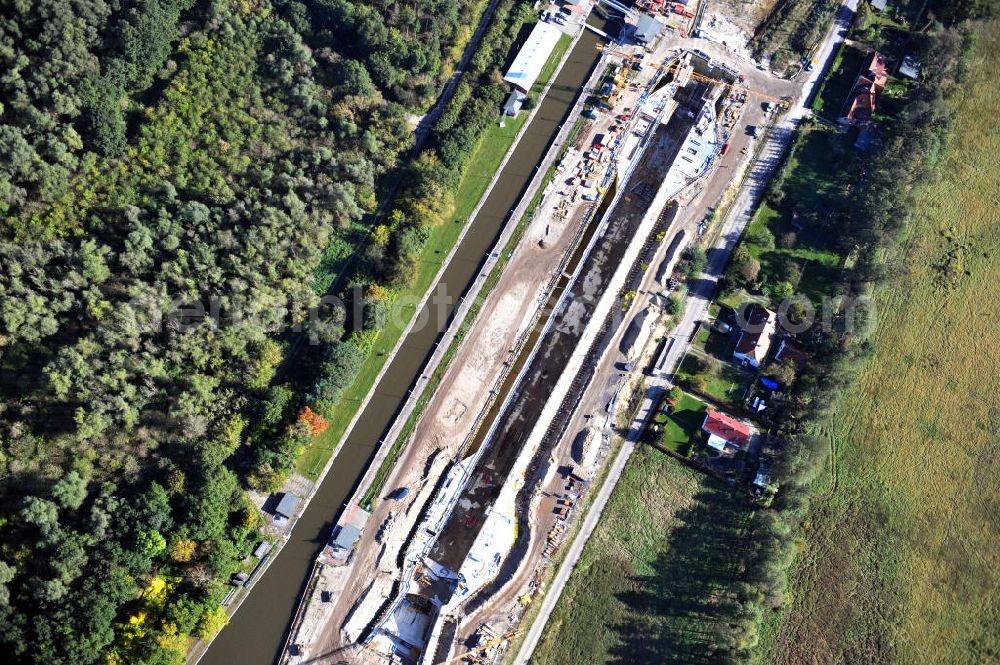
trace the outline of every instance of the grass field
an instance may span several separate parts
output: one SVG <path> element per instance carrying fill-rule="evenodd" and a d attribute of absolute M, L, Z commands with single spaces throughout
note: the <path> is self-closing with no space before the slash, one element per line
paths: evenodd
<path fill-rule="evenodd" d="M 829 293 L 829 285 L 836 281 L 838 269 L 841 259 L 837 253 L 818 248 L 806 238 L 799 238 L 792 247 L 777 246 L 772 248 L 762 246 L 753 241 L 754 233 L 766 227 L 776 238 L 793 231 L 789 214 L 776 211 L 764 203 L 759 208 L 747 231 L 745 245 L 753 256 L 760 262 L 762 273 L 777 279 L 782 273 L 782 264 L 788 260 L 801 266 L 801 277 L 795 289 L 796 293 L 801 293 L 817 303 Z"/>
<path fill-rule="evenodd" d="M 953 138 L 938 169 L 940 180 L 922 189 L 902 254 L 907 270 L 877 290 L 878 322 L 875 357 L 863 370 L 858 384 L 844 398 L 829 431 L 835 443 L 833 473 L 814 502 L 792 588 L 793 603 L 780 623 L 772 624 L 773 660 L 779 663 L 894 662 L 907 663 L 996 663 L 1000 657 L 998 618 L 1000 578 L 1000 373 L 1000 316 L 1000 216 L 997 211 L 1000 182 L 1000 91 L 994 82 L 1000 45 L 1000 24 L 994 22 L 983 30 L 961 93 L 955 100 L 958 116 Z"/>
<path fill-rule="evenodd" d="M 516 119 L 507 118 L 504 127 L 494 124 L 486 131 L 468 165 L 456 191 L 454 214 L 442 224 L 434 228 L 418 260 L 418 268 L 412 285 L 398 296 L 420 297 L 431 287 L 441 264 L 456 243 L 469 217 L 481 199 L 529 114 L 523 111 Z M 372 387 L 388 356 L 402 335 L 404 328 L 416 313 L 416 305 L 400 308 L 400 314 L 389 317 L 388 325 L 379 335 L 352 385 L 345 391 L 335 415 L 329 421 L 329 428 L 308 447 L 297 460 L 296 470 L 311 480 L 317 479 L 365 396 Z M 553 50 L 535 85 L 535 90 L 540 91 L 551 77 L 572 40 L 568 35 L 563 35 Z"/>
<path fill-rule="evenodd" d="M 685 392 L 681 399 L 671 407 L 669 414 L 664 414 L 661 410 L 652 421 L 661 427 L 661 431 L 655 436 L 656 442 L 664 447 L 684 456 L 689 456 L 693 438 L 701 426 L 707 409 L 707 404 Z"/>
<path fill-rule="evenodd" d="M 799 200 L 788 203 L 798 209 L 807 210 L 821 207 L 832 208 L 842 208 L 845 204 L 844 189 L 850 184 L 838 175 L 851 172 L 845 167 L 854 157 L 855 151 L 848 137 L 837 130 L 822 125 L 814 125 L 807 128 L 800 140 L 796 142 L 795 149 L 791 156 L 786 180 L 790 189 L 798 192 Z"/>
<path fill-rule="evenodd" d="M 714 598 L 738 578 L 749 539 L 746 534 L 750 513 L 745 498 L 725 485 L 647 447 L 639 447 L 632 456 L 549 621 L 548 626 L 531 659 L 537 665 L 564 665 L 572 663 L 707 663 L 706 640 L 713 630 L 711 615 Z"/>
<path fill-rule="evenodd" d="M 727 359 L 723 359 L 721 369 L 717 375 L 707 375 L 707 381 L 705 389 L 699 391 L 721 403 L 738 404 L 745 388 L 751 377 L 747 372 L 734 365 Z M 682 361 L 676 373 L 676 380 L 683 381 L 699 374 L 695 366 L 696 357 L 689 352 Z"/>

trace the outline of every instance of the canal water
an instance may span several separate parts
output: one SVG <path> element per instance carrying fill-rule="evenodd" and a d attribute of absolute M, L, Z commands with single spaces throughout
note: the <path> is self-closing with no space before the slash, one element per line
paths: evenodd
<path fill-rule="evenodd" d="M 313 560 L 331 533 L 334 519 L 353 492 L 380 440 L 405 402 L 408 388 L 414 383 L 442 331 L 429 324 L 408 334 L 320 487 L 296 525 L 289 540 L 260 579 L 226 628 L 220 633 L 200 662 L 204 665 L 268 665 L 277 660 L 299 596 L 310 574 Z M 465 292 L 477 274 L 503 226 L 541 161 L 598 59 L 599 36 L 586 30 L 568 57 L 506 165 L 440 280 L 452 297 Z M 425 306 L 427 321 L 438 322 L 438 317 Z"/>

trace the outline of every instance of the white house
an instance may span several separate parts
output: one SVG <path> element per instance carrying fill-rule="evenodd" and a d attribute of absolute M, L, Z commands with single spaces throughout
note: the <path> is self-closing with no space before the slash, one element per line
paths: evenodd
<path fill-rule="evenodd" d="M 775 312 L 758 305 L 753 305 L 748 316 L 744 329 L 741 333 L 733 354 L 734 358 L 756 368 L 766 359 L 775 338 L 777 319 Z"/>

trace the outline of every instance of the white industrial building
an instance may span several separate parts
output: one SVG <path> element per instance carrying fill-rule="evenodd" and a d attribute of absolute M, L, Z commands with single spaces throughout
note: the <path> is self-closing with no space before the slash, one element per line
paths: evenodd
<path fill-rule="evenodd" d="M 519 51 L 504 79 L 525 93 L 529 92 L 540 73 L 549 56 L 563 33 L 558 27 L 546 22 L 539 21 L 534 27 L 525 43 Z"/>

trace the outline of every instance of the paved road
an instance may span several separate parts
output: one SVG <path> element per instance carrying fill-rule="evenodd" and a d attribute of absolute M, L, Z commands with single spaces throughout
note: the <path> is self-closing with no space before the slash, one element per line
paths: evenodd
<path fill-rule="evenodd" d="M 817 66 L 810 72 L 804 72 L 809 76 L 803 83 L 802 91 L 793 108 L 786 116 L 786 119 L 794 120 L 796 124 L 803 118 L 811 116 L 811 112 L 805 105 L 818 89 L 821 80 L 833 62 L 833 55 L 846 38 L 850 25 L 857 10 L 858 0 L 844 0 L 837 12 L 834 22 L 823 43 L 817 51 L 813 59 Z"/>
<path fill-rule="evenodd" d="M 664 372 L 672 373 L 688 349 L 695 324 L 706 317 L 709 300 L 732 252 L 802 119 L 811 114 L 805 103 L 811 99 L 838 46 L 845 37 L 857 5 L 857 0 L 847 0 L 838 11 L 834 24 L 815 57 L 817 65 L 803 83 L 801 92 L 793 105 L 768 135 L 738 197 L 723 222 L 722 231 L 709 251 L 706 269 L 692 285 L 686 298 L 684 316 L 674 332 L 675 342 L 664 365 Z M 546 592 L 538 615 L 530 628 L 514 661 L 515 665 L 528 663 L 552 612 L 575 566 L 615 487 L 654 406 L 653 400 L 646 398 L 610 471 L 568 552 L 566 558 Z"/>

